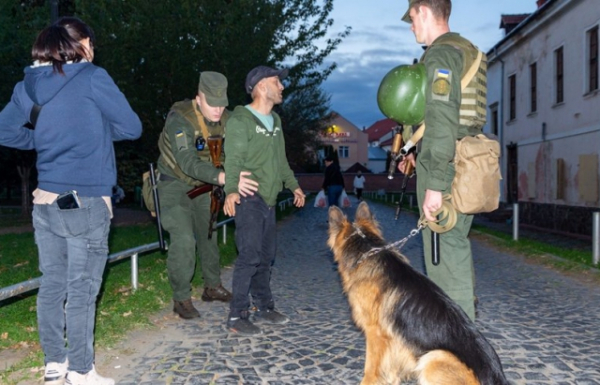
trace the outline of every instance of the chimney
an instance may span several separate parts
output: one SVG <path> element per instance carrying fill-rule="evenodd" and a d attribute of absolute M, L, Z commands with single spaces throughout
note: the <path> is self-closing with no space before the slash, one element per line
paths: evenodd
<path fill-rule="evenodd" d="M 537 7 L 539 8 L 544 5 L 547 1 L 548 0 L 538 0 L 536 1 L 537 3 Z"/>

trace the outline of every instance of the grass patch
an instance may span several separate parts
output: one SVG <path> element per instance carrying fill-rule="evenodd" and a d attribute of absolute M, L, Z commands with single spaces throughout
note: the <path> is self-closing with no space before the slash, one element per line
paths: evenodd
<path fill-rule="evenodd" d="M 472 229 L 484 234 L 490 235 L 494 237 L 493 243 L 497 246 L 528 257 L 557 257 L 561 260 L 553 258 L 552 265 L 565 271 L 578 270 L 585 267 L 590 268 L 596 267 L 593 263 L 591 252 L 581 250 L 556 246 L 546 243 L 521 237 L 516 241 L 512 240 L 512 235 L 501 231 L 493 230 L 481 225 L 473 224 Z"/>
<path fill-rule="evenodd" d="M 96 321 L 95 343 L 97 347 L 110 347 L 117 343 L 128 331 L 150 326 L 149 316 L 166 307 L 172 295 L 166 272 L 166 253 L 158 251 L 141 255 L 138 259 L 138 290 L 133 291 L 131 285 L 131 259 L 125 259 L 108 265 L 105 273 L 103 285 L 98 299 Z M 36 306 L 37 290 L 23 295 L 0 302 L 0 350 L 33 347 L 34 351 L 27 358 L 17 365 L 0 373 L 0 383 L 9 383 L 8 377 L 12 372 L 25 368 L 43 365 L 43 357 L 38 341 Z M 0 235 L 0 287 L 6 287 L 39 276 L 36 247 L 31 233 Z M 109 239 L 109 246 L 111 251 L 124 250 L 145 244 L 156 242 L 156 229 L 153 224 L 122 227 L 113 227 Z M 222 232 L 218 232 L 222 265 L 229 265 L 237 258 L 232 231 L 228 231 L 227 244 L 222 245 Z M 197 287 L 202 287 L 201 271 L 199 267 L 192 283 Z"/>

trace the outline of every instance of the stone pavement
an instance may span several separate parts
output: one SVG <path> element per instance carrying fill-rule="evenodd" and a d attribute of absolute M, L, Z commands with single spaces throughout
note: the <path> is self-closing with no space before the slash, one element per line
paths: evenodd
<path fill-rule="evenodd" d="M 223 326 L 229 308 L 225 304 L 195 302 L 203 316 L 200 320 L 184 321 L 173 316 L 169 308 L 157 316 L 157 329 L 135 331 L 111 351 L 98 351 L 96 360 L 101 373 L 113 377 L 121 384 L 357 384 L 362 378 L 365 344 L 362 333 L 355 327 L 326 243 L 327 211 L 308 206 L 278 224 L 279 249 L 272 276 L 272 285 L 277 309 L 290 316 L 292 322 L 281 326 L 263 326 L 264 334 L 257 337 L 243 337 L 227 332 Z M 527 263 L 523 259 L 492 248 L 483 239 L 473 239 L 473 243 L 479 303 L 477 325 L 496 349 L 511 384 L 600 385 L 600 289 L 543 267 Z M 378 204 L 370 204 L 382 226 L 386 239 L 391 242 L 401 239 L 414 227 L 417 218 L 406 212 L 397 223 L 393 219 L 394 209 Z M 421 236 L 409 240 L 402 250 L 417 268 L 422 269 Z M 231 272 L 231 267 L 223 272 L 224 284 L 230 288 Z M 351 218 L 354 214 L 354 207 L 346 210 Z"/>

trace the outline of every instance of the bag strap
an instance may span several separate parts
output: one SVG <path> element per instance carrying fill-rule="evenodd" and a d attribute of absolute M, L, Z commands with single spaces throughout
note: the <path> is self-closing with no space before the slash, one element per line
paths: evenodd
<path fill-rule="evenodd" d="M 39 105 L 35 103 L 30 111 L 29 122 L 31 129 L 35 129 L 36 124 L 43 105 Z M 69 84 L 72 80 L 85 71 L 95 67 L 91 64 L 85 68 L 81 70 L 77 73 L 61 86 L 61 87 L 54 95 L 51 99 L 46 102 L 47 103 L 59 94 L 65 86 Z"/>
<path fill-rule="evenodd" d="M 209 135 L 208 129 L 204 120 L 204 118 L 197 110 L 195 104 L 195 100 L 192 100 L 192 108 L 196 116 L 199 125 L 203 134 L 204 138 L 208 139 Z"/>
<path fill-rule="evenodd" d="M 471 81 L 477 72 L 481 63 L 481 62 L 483 55 L 482 51 L 478 50 L 478 53 L 476 58 L 469 69 L 465 75 L 461 80 L 461 91 L 464 90 Z"/>
<path fill-rule="evenodd" d="M 483 57 L 483 52 L 479 49 L 477 56 L 475 60 L 465 75 L 461 80 L 461 91 L 463 91 L 471 81 L 477 72 Z M 424 132 L 426 124 L 422 123 L 413 134 L 409 140 L 403 148 L 404 151 L 410 144 L 409 149 L 413 147 L 422 139 Z M 405 151 L 408 152 L 408 150 Z"/>
<path fill-rule="evenodd" d="M 29 122 L 31 126 L 32 129 L 36 129 L 35 128 L 39 114 L 42 108 L 43 107 L 39 105 L 34 103 L 34 104 L 30 112 Z"/>

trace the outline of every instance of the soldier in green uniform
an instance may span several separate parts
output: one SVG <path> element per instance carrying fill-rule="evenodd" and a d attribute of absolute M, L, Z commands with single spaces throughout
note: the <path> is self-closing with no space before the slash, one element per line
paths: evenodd
<path fill-rule="evenodd" d="M 187 100 L 175 103 L 170 110 L 162 133 L 159 139 L 160 156 L 158 162 L 159 177 L 158 184 L 162 225 L 170 235 L 170 241 L 167 262 L 168 277 L 173 291 L 174 310 L 181 318 L 188 319 L 200 317 L 198 310 L 194 307 L 191 298 L 191 281 L 195 272 L 197 250 L 200 260 L 205 287 L 201 297 L 203 301 L 218 301 L 229 302 L 232 294 L 221 285 L 219 255 L 216 235 L 209 240 L 208 233 L 211 197 L 209 192 L 191 199 L 185 194 L 195 187 L 205 184 L 225 185 L 225 174 L 223 170 L 213 166 L 207 142 L 209 136 L 224 136 L 224 128 L 228 116 L 227 80 L 225 76 L 216 72 L 201 72 L 197 95 L 194 100 Z"/>
<path fill-rule="evenodd" d="M 466 88 L 461 90 L 461 79 L 474 63 L 479 51 L 472 43 L 455 33 L 450 32 L 448 24 L 451 8 L 451 0 L 409 0 L 409 8 L 402 20 L 411 24 L 411 30 L 415 35 L 417 43 L 426 45 L 427 49 L 421 59 L 427 71 L 427 85 L 425 99 L 425 131 L 416 161 L 417 183 L 417 195 L 421 213 L 430 221 L 436 220 L 432 214 L 442 206 L 442 197 L 450 193 L 451 185 L 455 172 L 453 161 L 455 152 L 456 140 L 482 130 L 486 116 L 486 60 L 482 60 L 476 75 Z M 448 232 L 440 235 L 440 264 L 433 265 L 431 257 L 431 231 L 427 228 L 423 231 L 424 249 L 427 275 L 458 303 L 471 319 L 475 318 L 474 270 L 470 243 L 468 235 L 474 216 L 458 213 L 457 225 Z M 415 167 L 415 157 L 410 155 L 398 165 L 401 172 L 409 160 Z"/>

